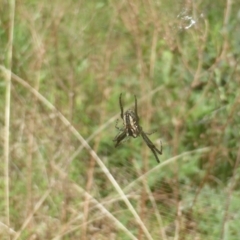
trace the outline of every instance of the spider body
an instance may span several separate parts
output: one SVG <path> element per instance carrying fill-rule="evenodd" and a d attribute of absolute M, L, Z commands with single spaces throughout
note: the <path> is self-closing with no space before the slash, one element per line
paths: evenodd
<path fill-rule="evenodd" d="M 151 135 L 143 131 L 142 127 L 139 124 L 139 118 L 137 110 L 137 99 L 135 95 L 135 106 L 134 110 L 130 109 L 128 110 L 124 113 L 123 107 L 121 99 L 122 94 L 120 94 L 119 98 L 119 102 L 121 113 L 120 115 L 123 121 L 124 128 L 120 129 L 116 123 L 116 128 L 121 132 L 112 140 L 116 142 L 115 147 L 117 147 L 126 137 L 130 136 L 134 138 L 138 137 L 140 134 L 147 145 L 151 150 L 156 158 L 157 162 L 160 162 L 158 157 L 157 154 L 162 154 L 162 144 L 160 150 L 156 148 L 156 147 L 147 136 L 147 135 Z"/>
<path fill-rule="evenodd" d="M 134 111 L 130 109 L 131 110 L 127 110 L 123 116 L 123 121 L 126 132 L 127 137 L 128 136 L 131 136 L 135 138 L 139 136 L 140 132 L 139 126 L 138 126 L 136 117 Z"/>

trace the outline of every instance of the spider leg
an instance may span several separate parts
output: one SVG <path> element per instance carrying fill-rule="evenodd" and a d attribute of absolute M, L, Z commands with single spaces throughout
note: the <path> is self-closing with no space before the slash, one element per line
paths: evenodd
<path fill-rule="evenodd" d="M 128 132 L 124 131 L 122 132 L 115 137 L 113 141 L 115 141 L 116 142 L 115 147 L 117 147 L 121 142 L 121 140 L 122 142 L 127 135 L 127 133 Z"/>
<path fill-rule="evenodd" d="M 158 163 L 159 162 L 160 164 L 160 161 L 157 155 L 157 153 L 162 154 L 162 145 L 161 143 L 161 148 L 160 150 L 156 148 L 156 147 L 147 136 L 145 132 L 142 131 L 141 134 L 142 137 L 145 142 L 149 148 L 150 148 L 154 155 Z"/>
<path fill-rule="evenodd" d="M 123 130 L 117 126 L 118 124 L 118 120 L 119 122 L 118 118 L 116 121 L 115 128 L 119 130 L 119 131 Z"/>
<path fill-rule="evenodd" d="M 136 117 L 137 125 L 139 125 L 139 119 L 137 107 L 137 99 L 136 95 L 134 95 L 135 99 L 135 113 Z"/>
<path fill-rule="evenodd" d="M 150 148 L 154 155 L 158 163 L 160 163 L 160 161 L 154 149 Z"/>
<path fill-rule="evenodd" d="M 124 112 L 122 102 L 121 100 L 122 92 L 119 97 L 119 103 L 121 111 L 121 114 L 120 115 L 123 120 L 123 116 Z"/>
<path fill-rule="evenodd" d="M 150 135 L 156 132 L 156 130 L 149 132 L 143 132 L 147 135 Z"/>
<path fill-rule="evenodd" d="M 138 130 L 138 135 L 141 134 L 142 130 L 142 128 L 139 124 L 139 119 L 140 121 L 138 114 L 138 108 L 137 99 L 136 95 L 134 95 L 135 99 L 135 113 L 136 123 Z"/>

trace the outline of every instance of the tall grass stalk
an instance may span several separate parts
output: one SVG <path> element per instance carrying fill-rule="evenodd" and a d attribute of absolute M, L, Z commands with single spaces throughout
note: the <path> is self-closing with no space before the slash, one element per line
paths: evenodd
<path fill-rule="evenodd" d="M 4 147 L 4 153 L 5 165 L 4 169 L 5 175 L 4 180 L 5 178 L 5 199 L 6 213 L 5 211 L 6 217 L 6 223 L 9 230 L 10 224 L 10 219 L 9 188 L 10 187 L 9 180 L 9 151 L 10 147 L 9 146 L 10 118 L 10 114 L 11 92 L 11 79 L 12 57 L 13 41 L 14 33 L 14 27 L 15 5 L 15 0 L 11 0 L 10 2 L 9 0 L 9 27 L 10 25 L 9 31 L 8 48 L 6 62 L 7 67 L 10 71 L 7 72 L 5 76 L 6 80 L 6 85 L 5 106 L 5 126 Z M 10 240 L 10 231 L 8 231 L 9 238 Z"/>

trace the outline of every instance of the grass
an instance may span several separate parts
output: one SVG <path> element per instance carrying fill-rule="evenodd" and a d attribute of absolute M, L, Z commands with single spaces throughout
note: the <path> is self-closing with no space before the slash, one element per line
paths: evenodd
<path fill-rule="evenodd" d="M 238 208 L 239 190 L 239 95 L 239 22 L 238 11 L 240 4 L 230 0 L 211 3 L 204 1 L 188 1 L 176 4 L 172 1 L 99 1 L 41 2 L 35 0 L 22 2 L 3 3 L 0 8 L 0 71 L 1 75 L 0 92 L 5 97 L 0 102 L 1 114 L 0 119 L 2 138 L 2 157 L 0 199 L 0 239 L 82 239 L 161 239 L 165 240 L 210 239 L 239 239 L 238 222 L 240 212 Z M 116 149 L 112 140 L 118 132 L 115 128 L 115 122 L 120 113 L 118 98 L 122 92 L 125 109 L 133 106 L 133 95 L 137 95 L 142 126 L 146 131 L 157 130 L 150 138 L 156 145 L 163 142 L 163 154 L 160 158 L 161 163 L 157 164 L 153 155 L 140 139 L 129 139 Z M 189 28 L 192 19 L 196 22 Z"/>

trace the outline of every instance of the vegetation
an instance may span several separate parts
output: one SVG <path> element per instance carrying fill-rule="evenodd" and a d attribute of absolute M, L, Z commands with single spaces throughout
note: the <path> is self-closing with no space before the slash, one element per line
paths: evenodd
<path fill-rule="evenodd" d="M 240 215 L 239 205 L 240 155 L 239 141 L 240 117 L 240 70 L 239 66 L 240 46 L 240 2 L 228 0 L 210 1 L 161 1 L 157 0 L 141 1 L 137 0 L 129 1 L 104 0 L 94 1 L 44 1 L 12 1 L 0 1 L 0 92 L 2 96 L 0 103 L 0 122 L 2 140 L 0 178 L 0 239 L 76 240 L 99 239 L 136 239 L 191 240 L 240 239 L 239 223 Z M 118 101 L 119 93 L 123 93 L 124 106 L 133 107 L 135 94 L 138 98 L 141 126 L 147 131 L 157 130 L 150 138 L 158 148 L 161 139 L 164 154 L 160 156 L 161 164 L 157 163 L 151 151 L 140 138 L 130 138 L 116 149 L 112 140 L 119 133 L 115 126 L 116 118 L 122 125 Z"/>

